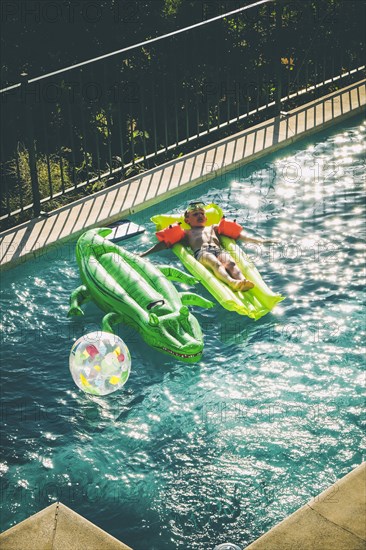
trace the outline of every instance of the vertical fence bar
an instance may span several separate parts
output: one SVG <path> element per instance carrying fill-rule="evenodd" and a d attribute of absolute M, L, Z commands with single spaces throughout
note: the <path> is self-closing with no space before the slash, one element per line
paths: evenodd
<path fill-rule="evenodd" d="M 111 93 L 112 93 L 113 100 L 116 106 L 117 119 L 118 129 L 118 149 L 120 157 L 122 175 L 124 171 L 125 142 L 124 144 L 125 137 L 126 125 L 123 118 L 123 108 L 124 94 L 121 92 L 123 91 L 122 82 L 118 81 L 113 85 Z M 123 70 L 120 77 L 123 78 Z"/>
<path fill-rule="evenodd" d="M 1 160 L 4 159 L 3 146 L 3 141 L 1 138 L 0 143 L 0 159 L 1 181 L 4 187 L 3 195 L 3 199 L 1 201 L 1 212 L 3 209 L 3 201 L 5 196 L 5 213 L 9 216 L 11 212 L 10 199 L 10 194 L 9 190 L 8 179 L 5 173 L 5 163 Z M 18 151 L 16 151 L 16 164 L 17 178 L 17 182 L 19 185 L 21 181 L 20 179 L 19 164 L 18 155 Z M 21 210 L 23 210 L 23 205 L 21 189 L 20 190 L 20 198 Z"/>
<path fill-rule="evenodd" d="M 215 75 L 218 81 L 215 86 L 216 94 L 216 110 L 215 108 L 217 118 L 215 126 L 218 130 L 220 127 L 220 111 L 221 89 L 221 70 L 220 72 L 221 66 L 221 52 L 219 49 L 219 40 L 214 40 L 215 47 L 214 54 L 214 58 L 216 62 L 215 71 Z M 220 30 L 221 32 L 221 27 L 219 26 L 217 35 L 219 36 Z"/>
<path fill-rule="evenodd" d="M 207 131 L 209 134 L 210 130 L 210 105 L 209 94 L 207 89 L 207 85 L 206 83 L 205 98 L 206 105 L 207 121 Z"/>
<path fill-rule="evenodd" d="M 65 186 L 64 171 L 63 164 L 62 149 L 62 145 L 60 145 L 59 152 L 59 162 L 60 170 L 61 186 L 62 194 L 65 194 Z M 58 132 L 58 137 L 60 137 L 60 132 Z"/>
<path fill-rule="evenodd" d="M 343 33 L 339 33 L 340 49 L 340 73 L 344 72 L 343 71 L 344 50 L 344 35 Z M 340 6 L 341 20 L 341 21 L 345 22 L 345 1 L 341 0 Z"/>
<path fill-rule="evenodd" d="M 15 154 L 16 163 L 17 183 L 19 190 L 19 196 L 20 208 L 22 212 L 24 207 L 23 198 L 23 192 L 21 178 L 19 162 L 19 152 L 18 150 L 19 144 L 17 144 L 16 155 Z M 8 190 L 7 182 L 7 178 L 5 178 L 5 182 Z M 7 203 L 9 203 L 9 197 L 7 194 Z M 9 207 L 9 204 L 6 205 Z"/>
<path fill-rule="evenodd" d="M 168 125 L 167 104 L 167 76 L 166 74 L 163 80 L 163 108 L 164 128 L 164 132 L 165 150 L 168 151 Z"/>
<path fill-rule="evenodd" d="M 271 15 L 273 7 L 269 4 L 266 4 L 265 7 L 266 26 L 266 30 L 267 46 L 268 44 L 272 45 L 273 36 L 272 33 L 272 28 L 271 26 L 272 22 Z M 268 65 L 268 60 L 265 69 L 265 81 L 264 85 L 265 89 L 265 99 L 266 111 L 268 112 L 269 107 L 270 89 L 272 87 L 270 84 L 270 79 L 269 73 L 270 69 Z"/>
<path fill-rule="evenodd" d="M 186 127 L 186 141 L 189 142 L 189 124 L 188 105 L 188 96 L 187 87 L 185 84 L 184 91 L 184 101 L 185 109 Z"/>
<path fill-rule="evenodd" d="M 283 11 L 282 4 L 276 3 L 275 8 L 275 38 L 276 36 L 274 51 L 275 76 L 277 81 L 276 90 L 275 104 L 275 108 L 276 114 L 279 114 L 281 110 L 282 86 L 281 63 L 281 59 L 280 42 L 282 27 L 282 9 Z"/>
<path fill-rule="evenodd" d="M 96 158 L 98 182 L 101 180 L 101 171 L 100 160 L 101 156 L 100 151 L 100 133 L 98 129 L 97 109 L 94 107 L 92 110 L 93 122 L 96 126 L 94 132 L 95 140 Z M 91 72 L 92 82 L 94 82 L 95 76 L 94 66 L 91 64 Z M 99 122 L 102 128 L 102 136 L 103 134 L 103 126 L 104 122 L 102 116 Z"/>
<path fill-rule="evenodd" d="M 60 150 L 60 155 L 59 159 L 60 161 L 60 169 L 61 181 L 62 193 L 65 194 L 65 185 L 64 172 L 63 163 L 62 150 L 62 146 Z"/>
<path fill-rule="evenodd" d="M 241 121 L 240 120 L 240 91 L 241 85 L 239 80 L 238 86 L 236 86 L 236 91 L 235 89 L 236 95 L 236 106 L 237 122 Z"/>
<path fill-rule="evenodd" d="M 152 91 L 152 95 L 151 93 L 152 100 L 152 104 L 153 124 L 154 144 L 154 148 L 155 158 L 157 155 L 157 135 L 156 116 L 156 112 L 155 93 L 156 89 L 154 76 L 153 75 L 151 79 Z"/>
<path fill-rule="evenodd" d="M 112 122 L 111 107 L 109 101 L 107 101 L 106 110 L 106 119 L 107 141 L 108 158 L 109 170 L 109 175 L 111 176 L 113 172 L 113 168 L 112 147 Z"/>
<path fill-rule="evenodd" d="M 122 120 L 122 104 L 119 97 L 118 97 L 117 118 L 118 118 L 119 140 L 119 149 L 121 161 L 121 166 L 123 172 L 124 169 L 124 132 L 123 128 L 124 128 Z"/>
<path fill-rule="evenodd" d="M 188 42 L 188 36 L 186 32 L 183 38 L 184 42 L 184 78 L 183 82 L 184 88 L 184 103 L 185 107 L 186 129 L 186 139 L 187 143 L 189 142 L 190 132 L 189 108 L 188 92 L 189 78 L 189 72 L 188 70 L 189 66 L 188 53 L 190 50 Z"/>
<path fill-rule="evenodd" d="M 10 200 L 10 195 L 8 183 L 6 177 L 4 177 L 4 184 L 5 190 L 4 188 L 5 202 L 5 210 L 7 215 L 10 216 L 11 211 Z M 21 205 L 21 211 L 23 211 L 23 207 Z"/>
<path fill-rule="evenodd" d="M 305 62 L 305 72 L 306 92 L 307 92 L 309 85 L 309 63 Z"/>
<path fill-rule="evenodd" d="M 195 96 L 196 115 L 197 134 L 197 138 L 201 137 L 200 136 L 200 117 L 199 106 L 199 102 L 198 91 L 196 91 Z"/>
<path fill-rule="evenodd" d="M 112 122 L 111 107 L 109 102 L 108 101 L 107 108 L 107 137 L 108 153 L 109 167 L 109 171 L 110 177 L 113 173 L 113 166 L 112 145 Z"/>
<path fill-rule="evenodd" d="M 318 83 L 318 59 L 317 52 L 319 51 L 317 47 L 319 31 L 320 31 L 320 20 L 319 7 L 317 3 L 315 4 L 316 18 L 317 25 L 315 39 L 316 45 L 314 49 L 314 97 L 317 98 L 318 96 L 317 88 L 316 84 Z"/>
<path fill-rule="evenodd" d="M 132 165 L 135 166 L 135 153 L 134 134 L 134 130 L 135 132 L 134 125 L 134 118 L 132 113 L 132 109 L 131 108 L 130 117 L 130 123 L 129 127 L 130 133 L 131 155 L 132 158 L 131 159 Z"/>
<path fill-rule="evenodd" d="M 268 109 L 269 99 L 269 92 L 268 88 L 269 86 L 268 75 L 266 72 L 265 77 L 264 84 L 265 102 L 266 110 Z"/>
<path fill-rule="evenodd" d="M 100 138 L 98 127 L 96 127 L 94 132 L 95 138 L 95 142 L 97 161 L 97 169 L 98 179 L 100 182 L 101 178 L 101 171 L 100 160 L 101 156 L 100 151 L 100 146 L 99 142 Z M 95 110 L 93 109 L 94 123 L 98 124 Z M 103 125 L 103 120 L 101 120 L 99 124 Z"/>
<path fill-rule="evenodd" d="M 249 93 L 249 87 L 247 82 L 245 86 L 246 88 L 246 114 L 248 115 L 250 110 L 250 106 Z"/>
<path fill-rule="evenodd" d="M 31 181 L 31 185 L 33 201 L 33 213 L 34 217 L 39 217 L 41 210 L 40 195 L 38 178 L 36 153 L 34 141 L 33 114 L 32 104 L 27 105 L 27 96 L 28 80 L 27 75 L 23 73 L 21 76 L 21 95 L 24 103 L 26 127 L 26 141 L 29 157 L 29 164 Z"/>
<path fill-rule="evenodd" d="M 216 62 L 216 67 L 215 74 L 218 78 L 216 89 L 217 98 L 216 99 L 216 109 L 215 109 L 217 117 L 216 125 L 215 125 L 218 130 L 220 126 L 220 101 L 221 97 L 220 78 L 221 74 L 220 70 L 221 66 L 220 60 L 221 58 L 219 50 L 218 40 L 213 41 L 215 45 L 214 54 L 214 58 Z"/>
<path fill-rule="evenodd" d="M 173 132 L 174 138 L 171 142 L 175 141 L 177 147 L 179 143 L 179 123 L 178 100 L 177 84 L 178 78 L 178 65 L 176 62 L 177 42 L 174 36 L 169 40 L 171 40 L 170 45 L 168 56 L 168 67 L 169 73 L 172 77 L 173 82 L 172 87 L 172 96 L 174 116 L 174 130 Z"/>
<path fill-rule="evenodd" d="M 140 71 L 139 79 L 140 99 L 140 110 L 141 114 L 142 132 L 143 152 L 144 168 L 146 169 L 148 166 L 147 156 L 146 137 L 146 132 L 147 132 L 145 124 L 145 101 L 144 84 L 143 86 L 144 79 L 141 79 L 141 68 Z"/>
<path fill-rule="evenodd" d="M 165 76 L 163 84 L 163 99 L 164 107 L 163 105 L 164 119 L 164 125 L 165 147 L 167 153 L 169 146 L 169 131 L 171 127 L 169 123 L 171 117 L 169 116 L 170 94 L 171 87 L 170 86 L 171 78 L 172 74 L 171 69 L 171 44 L 169 44 L 168 49 L 164 49 L 164 54 L 162 57 L 164 65 Z"/>
<path fill-rule="evenodd" d="M 227 87 L 226 92 L 227 110 L 227 124 L 231 123 L 230 122 L 230 101 L 229 82 L 229 76 L 227 73 L 226 84 Z"/>
<path fill-rule="evenodd" d="M 44 102 L 42 100 L 41 105 L 41 113 L 43 133 L 44 145 L 45 153 L 46 157 L 47 171 L 48 182 L 50 198 L 54 197 L 53 196 L 51 169 L 50 162 L 49 147 L 48 143 L 49 143 L 46 126 L 46 119 Z"/>
<path fill-rule="evenodd" d="M 95 135 L 95 142 L 96 154 L 97 160 L 96 158 L 97 164 L 97 171 L 98 179 L 100 182 L 101 178 L 101 168 L 100 161 L 101 157 L 100 148 L 100 136 L 99 131 L 97 126 L 94 133 Z M 103 120 L 101 120 L 99 124 L 103 125 Z M 95 110 L 93 114 L 95 119 L 96 119 L 95 112 Z M 97 124 L 97 120 L 95 120 L 96 125 Z"/>
<path fill-rule="evenodd" d="M 98 110 L 103 114 L 103 106 L 105 105 L 106 126 L 107 136 L 107 149 L 109 169 L 109 175 L 111 176 L 113 172 L 112 146 L 112 120 L 111 105 L 110 98 L 107 97 L 107 84 L 106 69 L 107 65 L 103 62 L 102 75 L 102 101 L 98 101 Z M 105 97 L 105 102 L 103 102 L 103 97 Z"/>
<path fill-rule="evenodd" d="M 221 95 L 220 86 L 218 86 L 217 89 L 218 89 L 217 96 L 217 129 L 221 128 L 220 127 L 220 107 Z"/>
<path fill-rule="evenodd" d="M 65 113 L 66 119 L 66 124 L 69 130 L 69 135 L 71 152 L 72 166 L 72 181 L 75 189 L 77 188 L 76 173 L 76 165 L 75 148 L 74 131 L 73 133 L 74 127 L 74 122 L 71 114 L 70 97 L 70 93 L 67 101 L 67 105 Z"/>
<path fill-rule="evenodd" d="M 177 71 L 177 67 L 175 63 L 174 64 L 175 77 L 174 80 L 174 90 L 173 92 L 174 96 L 173 101 L 174 99 L 175 122 L 175 132 L 176 144 L 178 147 L 179 139 L 179 125 L 178 108 L 177 87 L 177 77 L 178 79 Z"/>
<path fill-rule="evenodd" d="M 83 97 L 80 91 L 80 104 L 81 124 L 82 128 L 81 141 L 81 145 L 83 153 L 85 166 L 87 184 L 89 184 L 90 179 L 89 168 L 89 163 L 87 147 L 87 141 L 86 128 L 85 119 L 84 106 Z M 79 74 L 80 90 L 83 90 L 82 73 L 82 68 Z"/>
<path fill-rule="evenodd" d="M 62 155 L 63 149 L 61 139 L 60 125 L 61 125 L 63 119 L 62 116 L 62 111 L 60 103 L 56 103 L 56 112 L 59 113 L 55 121 L 56 131 L 56 137 L 57 141 L 56 148 L 58 152 L 58 162 L 60 170 L 61 190 L 62 194 L 66 193 L 65 192 L 65 183 L 63 163 L 63 159 Z"/>

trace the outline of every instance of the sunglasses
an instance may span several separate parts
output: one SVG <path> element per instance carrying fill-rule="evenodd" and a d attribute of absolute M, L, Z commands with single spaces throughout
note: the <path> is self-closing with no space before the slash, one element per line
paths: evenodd
<path fill-rule="evenodd" d="M 189 212 L 203 209 L 205 208 L 205 204 L 202 202 L 191 202 L 193 203 L 189 203 L 189 205 L 186 210 L 186 212 Z"/>

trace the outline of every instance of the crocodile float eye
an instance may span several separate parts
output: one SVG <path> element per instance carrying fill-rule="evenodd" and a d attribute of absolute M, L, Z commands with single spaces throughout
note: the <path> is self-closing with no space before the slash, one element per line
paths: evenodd
<path fill-rule="evenodd" d="M 153 313 L 150 313 L 149 316 L 149 321 L 148 319 L 149 325 L 154 326 L 158 326 L 159 324 L 159 319 L 157 315 Z"/>
<path fill-rule="evenodd" d="M 153 302 L 152 302 L 147 306 L 147 310 L 149 310 L 155 307 L 164 305 L 165 304 L 165 300 L 158 300 Z"/>
<path fill-rule="evenodd" d="M 180 309 L 180 316 L 183 317 L 187 318 L 189 315 L 189 311 L 188 307 L 183 305 Z"/>

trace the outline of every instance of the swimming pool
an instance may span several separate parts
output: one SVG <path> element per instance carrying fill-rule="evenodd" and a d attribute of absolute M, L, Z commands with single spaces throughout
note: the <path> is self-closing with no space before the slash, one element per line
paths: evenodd
<path fill-rule="evenodd" d="M 6 529 L 58 499 L 137 550 L 206 549 L 228 540 L 244 546 L 359 464 L 364 450 L 362 357 L 365 328 L 362 314 L 364 215 L 364 142 L 366 123 L 355 119 L 347 125 L 263 159 L 138 214 L 133 220 L 146 226 L 147 233 L 126 242 L 126 249 L 142 251 L 155 242 L 150 216 L 159 212 L 180 212 L 191 199 L 219 203 L 229 216 L 235 216 L 252 234 L 281 238 L 281 244 L 265 248 L 246 247 L 269 286 L 288 297 L 274 311 L 255 323 L 217 306 L 210 311 L 193 308 L 205 335 L 204 359 L 196 365 L 185 365 L 150 349 L 134 331 L 122 325 L 118 332 L 132 351 L 132 372 L 125 389 L 104 399 L 87 396 L 75 387 L 68 370 L 68 355 L 74 339 L 97 328 L 103 315 L 92 303 L 85 308 L 85 318 L 66 319 L 69 293 L 80 283 L 72 243 L 5 273 L 2 278 L 3 331 L 2 374 L 3 399 L 1 424 L 3 452 L 0 467 L 3 510 L 1 529 Z M 178 260 L 170 251 L 149 257 L 155 263 L 170 263 L 179 267 Z M 206 290 L 198 287 L 197 291 L 208 298 Z"/>

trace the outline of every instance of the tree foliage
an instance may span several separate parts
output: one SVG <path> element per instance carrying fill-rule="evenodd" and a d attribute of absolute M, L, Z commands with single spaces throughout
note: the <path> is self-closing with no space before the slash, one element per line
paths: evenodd
<path fill-rule="evenodd" d="M 75 185 L 107 172 L 110 180 L 114 169 L 122 169 L 118 177 L 126 177 L 152 165 L 147 156 L 163 150 L 162 160 L 178 155 L 212 138 L 212 130 L 226 125 L 228 120 L 238 117 L 236 129 L 260 119 L 259 106 L 277 103 L 279 99 L 363 64 L 365 3 L 355 0 L 277 0 L 246 11 L 157 42 L 43 79 L 3 95 L 3 133 L 2 146 L 3 168 L 8 190 L 2 207 L 7 212 L 10 198 L 14 202 L 20 186 L 29 186 L 23 198 L 28 201 L 30 185 L 25 168 L 21 177 L 14 168 L 17 159 L 23 165 L 31 144 L 35 143 L 39 170 L 51 162 L 54 187 L 59 190 L 61 174 L 57 176 L 57 165 L 64 167 L 63 184 Z M 3 31 L 1 37 L 2 55 L 1 88 L 18 83 L 24 70 L 30 78 L 38 77 L 217 16 L 238 7 L 252 4 L 252 0 L 233 2 L 213 0 L 101 0 L 97 3 L 86 0 L 15 0 L 2 4 Z M 50 192 L 48 180 L 41 188 L 41 198 Z M 247 112 L 256 112 L 253 116 L 241 122 L 240 115 Z M 191 137 L 206 132 L 207 136 L 193 143 Z M 103 180 L 88 186 L 93 191 L 104 184 Z M 275 114 L 269 110 L 263 116 Z"/>

